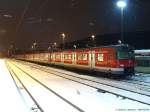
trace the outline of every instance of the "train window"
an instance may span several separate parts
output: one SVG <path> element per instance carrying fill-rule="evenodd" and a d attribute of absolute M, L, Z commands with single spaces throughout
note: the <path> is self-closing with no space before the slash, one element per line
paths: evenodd
<path fill-rule="evenodd" d="M 69 61 L 70 60 L 72 59 L 72 55 L 70 53 L 68 56 Z"/>
<path fill-rule="evenodd" d="M 55 59 L 61 59 L 61 55 L 57 55 L 56 54 Z"/>
<path fill-rule="evenodd" d="M 82 54 L 78 54 L 77 57 L 78 60 L 82 60 Z"/>
<path fill-rule="evenodd" d="M 150 65 L 150 61 L 148 60 L 136 60 L 137 64 L 137 66 L 142 67 L 149 67 Z"/>
<path fill-rule="evenodd" d="M 70 54 L 65 54 L 64 57 L 65 60 L 71 60 L 72 59 L 72 55 Z"/>
<path fill-rule="evenodd" d="M 44 57 L 43 59 L 46 60 L 48 59 L 48 54 L 44 54 L 43 58 Z"/>
<path fill-rule="evenodd" d="M 87 60 L 87 54 L 83 54 L 83 60 Z"/>
<path fill-rule="evenodd" d="M 134 59 L 135 58 L 134 53 L 135 52 L 129 51 L 118 51 L 117 53 L 118 59 Z"/>
<path fill-rule="evenodd" d="M 78 55 L 77 59 L 80 60 L 84 60 L 84 61 L 88 59 L 88 55 L 86 54 L 78 54 Z"/>
<path fill-rule="evenodd" d="M 104 54 L 103 53 L 99 53 L 98 56 L 98 61 L 104 61 Z"/>
<path fill-rule="evenodd" d="M 124 51 L 118 51 L 117 55 L 118 57 L 118 59 L 128 59 L 129 57 L 129 53 Z"/>
<path fill-rule="evenodd" d="M 51 56 L 51 59 L 54 59 L 55 55 L 53 53 Z"/>
<path fill-rule="evenodd" d="M 66 60 L 68 59 L 68 58 L 66 54 L 64 56 L 65 61 Z"/>

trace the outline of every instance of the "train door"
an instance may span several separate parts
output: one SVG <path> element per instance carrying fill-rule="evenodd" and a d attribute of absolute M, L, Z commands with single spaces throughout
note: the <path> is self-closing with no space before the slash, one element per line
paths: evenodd
<path fill-rule="evenodd" d="M 107 66 L 106 64 L 107 67 L 111 67 L 111 56 L 110 58 L 111 53 L 108 51 L 106 57 L 107 64 L 106 62 Z"/>
<path fill-rule="evenodd" d="M 51 63 L 51 52 L 48 52 L 48 63 Z"/>
<path fill-rule="evenodd" d="M 95 66 L 95 52 L 92 48 L 89 52 L 89 61 L 90 67 L 92 70 Z"/>
<path fill-rule="evenodd" d="M 73 60 L 72 64 L 76 65 L 76 49 L 72 54 L 72 60 Z"/>
<path fill-rule="evenodd" d="M 64 51 L 60 53 L 61 57 L 60 55 L 61 59 L 61 63 L 63 66 L 64 62 Z"/>
<path fill-rule="evenodd" d="M 112 65 L 113 59 L 113 54 L 110 50 L 108 53 L 108 65 L 109 67 L 113 67 L 113 63 Z"/>
<path fill-rule="evenodd" d="M 110 48 L 109 50 L 108 48 L 108 53 L 107 62 L 107 66 L 111 68 L 117 67 L 116 66 L 116 60 L 115 62 L 116 58 L 115 60 L 116 54 L 115 50 Z"/>

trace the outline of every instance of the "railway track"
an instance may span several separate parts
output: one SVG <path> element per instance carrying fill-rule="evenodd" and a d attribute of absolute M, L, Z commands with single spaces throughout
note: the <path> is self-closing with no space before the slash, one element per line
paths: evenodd
<path fill-rule="evenodd" d="M 143 88 L 140 89 L 143 89 L 146 87 L 149 88 L 150 88 L 150 80 L 150 76 L 146 76 L 146 77 L 144 76 L 134 75 L 136 76 L 133 76 L 124 80 L 122 80 L 120 81 L 125 82 L 134 84 L 145 87 Z M 146 79 L 147 78 L 148 78 L 149 81 L 145 81 Z M 149 91 L 150 93 L 150 90 Z"/>
<path fill-rule="evenodd" d="M 133 84 L 129 86 L 135 86 L 136 88 L 136 92 L 137 90 L 137 89 L 145 91 L 150 92 L 150 83 L 145 82 L 137 80 L 127 79 L 129 80 L 122 80 L 124 79 L 118 80 L 114 80 L 107 78 L 108 79 L 104 78 L 101 77 L 101 79 L 107 81 L 108 82 L 112 82 L 119 83 L 119 86 L 116 87 L 120 88 L 120 82 L 122 85 L 129 84 Z M 44 70 L 42 71 L 48 70 L 48 71 L 45 72 L 52 73 L 52 71 L 62 74 L 70 76 L 77 78 L 81 78 L 82 79 L 87 80 L 98 83 L 101 83 L 102 85 L 102 81 L 100 80 L 101 81 L 95 80 L 90 80 L 86 78 L 82 78 L 79 76 L 79 74 L 75 75 L 67 74 L 69 73 L 60 72 L 56 70 L 51 69 L 50 68 L 51 72 L 45 67 L 41 66 L 34 66 L 33 64 L 29 65 L 34 68 Z M 23 62 L 23 64 L 27 65 L 29 64 L 27 64 Z M 108 85 L 115 85 L 111 83 L 111 84 Z"/>
<path fill-rule="evenodd" d="M 44 112 L 44 111 L 37 101 L 32 95 L 25 85 L 23 83 L 19 78 L 17 75 L 10 66 L 6 63 L 6 65 L 13 80 L 17 88 L 17 89 L 21 95 L 22 96 L 23 96 L 22 93 L 19 88 L 21 87 L 18 85 L 16 80 L 14 79 L 17 79 L 19 83 L 20 83 L 22 87 L 26 92 L 34 103 L 34 107 L 30 108 L 29 110 L 35 111 L 38 112 Z"/>
<path fill-rule="evenodd" d="M 35 103 L 37 105 L 37 109 L 41 110 L 39 111 L 35 111 L 38 112 L 45 112 L 43 108 L 42 110 L 42 108 L 38 103 L 38 102 L 34 97 L 30 91 L 29 93 L 29 90 L 27 88 L 19 78 L 15 72 L 11 67 L 10 64 L 12 65 L 21 71 L 28 76 L 33 80 L 35 81 L 46 89 L 50 92 L 57 96 L 58 97 L 66 103 L 73 107 L 74 108 L 78 111 L 81 112 L 86 112 L 79 107 L 72 103 L 68 100 L 66 99 L 58 93 L 53 90 L 43 83 L 30 75 L 30 74 L 26 72 L 22 69 L 17 66 L 16 65 L 9 62 L 6 62 L 6 64 L 8 68 L 8 69 L 12 75 L 12 72 L 21 84 L 23 87 L 27 92 L 31 98 Z M 13 78 L 13 75 L 12 76 Z"/>
<path fill-rule="evenodd" d="M 125 98 L 135 101 L 148 105 L 150 105 L 150 95 L 148 91 L 146 91 L 146 92 L 142 90 L 141 92 L 140 88 L 137 92 L 137 88 L 134 90 L 129 89 L 125 88 L 118 87 L 118 86 L 98 81 L 88 79 L 79 77 L 80 76 L 75 76 L 65 73 L 57 71 L 53 71 L 53 72 L 49 70 L 42 67 L 32 66 L 34 65 L 30 66 L 32 65 L 29 66 L 38 70 L 40 69 L 41 71 L 52 74 L 59 77 L 64 78 L 67 80 L 74 81 L 74 82 L 82 84 L 96 89 L 100 92 L 106 93 L 110 93 Z M 17 66 L 19 65 L 15 65 L 18 69 L 22 69 L 21 68 Z M 23 72 L 27 73 L 24 71 L 23 71 Z"/>
<path fill-rule="evenodd" d="M 150 81 L 150 75 L 148 76 L 138 76 L 140 75 L 136 76 L 138 75 L 134 76 L 131 78 L 131 80 L 139 82 L 148 83 L 149 85 Z"/>
<path fill-rule="evenodd" d="M 131 79 L 127 79 L 125 80 L 121 80 L 121 81 L 134 84 L 141 86 L 149 87 L 150 89 L 150 82 L 148 82 L 137 80 Z"/>
<path fill-rule="evenodd" d="M 126 82 L 125 83 L 136 84 L 136 87 L 137 85 L 142 86 L 141 88 L 143 87 L 145 88 L 146 86 L 148 91 L 150 87 L 150 82 L 142 81 L 141 80 L 137 80 L 135 78 L 128 78 L 129 79 L 123 80 L 123 79 L 119 79 L 117 80 L 116 78 L 115 81 L 118 81 L 118 83 Z M 27 64 L 27 62 L 23 62 L 22 60 L 21 63 L 25 64 L 25 65 L 29 65 L 36 68 L 37 66 L 33 66 L 33 64 L 29 63 Z M 100 78 L 104 80 L 109 80 L 109 81 L 112 81 L 113 80 L 108 78 L 107 79 L 102 77 Z M 64 74 L 63 72 L 60 72 L 56 70 L 53 70 L 51 69 L 51 71 L 58 72 L 58 73 L 61 73 Z M 39 68 L 43 68 L 46 69 L 46 67 L 38 66 Z M 66 75 L 73 76 L 74 76 L 66 73 L 65 73 Z M 17 60 L 15 60 L 16 62 Z M 77 77 L 77 75 L 76 76 Z M 19 62 L 20 62 L 20 61 Z M 30 64 L 31 64 L 31 65 Z"/>

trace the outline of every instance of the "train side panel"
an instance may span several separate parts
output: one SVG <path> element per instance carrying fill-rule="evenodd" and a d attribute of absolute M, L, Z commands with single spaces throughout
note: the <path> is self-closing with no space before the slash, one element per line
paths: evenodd
<path fill-rule="evenodd" d="M 89 49 L 82 49 L 80 50 L 76 50 L 76 57 L 75 55 L 76 59 L 76 62 L 74 66 L 77 68 L 81 69 L 85 69 L 89 70 L 93 69 L 91 67 L 91 54 L 90 56 L 91 50 Z"/>
<path fill-rule="evenodd" d="M 59 65 L 69 67 L 80 69 L 88 70 L 91 71 L 91 70 L 101 72 L 108 73 L 106 74 L 125 75 L 132 74 L 134 71 L 134 57 L 130 54 L 132 54 L 132 50 L 129 49 L 128 46 L 120 45 L 121 46 L 117 45 L 115 46 L 111 46 L 92 48 L 80 49 L 74 50 L 70 50 L 55 52 L 45 53 L 27 54 L 26 53 L 24 57 L 26 60 L 35 61 L 46 63 L 57 65 Z M 19 57 L 21 57 L 20 55 Z"/>
<path fill-rule="evenodd" d="M 96 48 L 94 49 L 95 57 L 95 63 L 94 70 L 97 71 L 98 71 L 110 74 L 110 73 L 113 74 L 123 74 L 123 68 L 118 67 L 118 65 L 116 55 L 116 50 L 112 48 Z"/>

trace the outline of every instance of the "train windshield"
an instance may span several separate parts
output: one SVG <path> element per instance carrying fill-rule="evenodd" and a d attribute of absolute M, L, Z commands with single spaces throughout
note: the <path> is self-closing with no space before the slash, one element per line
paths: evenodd
<path fill-rule="evenodd" d="M 132 51 L 118 51 L 117 54 L 118 59 L 134 59 L 134 52 Z"/>

